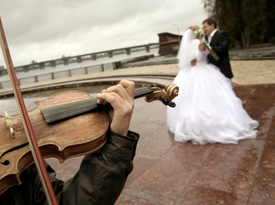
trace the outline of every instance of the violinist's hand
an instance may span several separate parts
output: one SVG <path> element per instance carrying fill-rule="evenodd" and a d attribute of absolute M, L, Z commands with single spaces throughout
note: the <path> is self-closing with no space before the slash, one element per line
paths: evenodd
<path fill-rule="evenodd" d="M 120 83 L 107 89 L 102 91 L 101 94 L 99 92 L 96 96 L 98 99 L 97 103 L 102 104 L 105 100 L 109 102 L 113 108 L 108 113 L 110 120 L 111 124 L 110 125 L 110 130 L 115 133 L 122 135 L 127 136 L 128 131 L 132 114 L 134 107 L 134 99 L 135 83 L 131 81 L 125 80 L 121 80 Z"/>

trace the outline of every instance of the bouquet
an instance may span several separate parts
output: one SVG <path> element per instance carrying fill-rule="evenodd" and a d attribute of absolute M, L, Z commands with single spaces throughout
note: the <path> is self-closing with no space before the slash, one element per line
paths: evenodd
<path fill-rule="evenodd" d="M 206 36 L 205 35 L 205 34 L 203 29 L 201 28 L 197 29 L 194 31 L 195 40 L 196 39 L 200 39 Z M 209 50 L 210 54 L 216 61 L 220 59 L 213 50 L 212 50 L 207 42 L 204 42 L 205 45 L 208 50 Z"/>
<path fill-rule="evenodd" d="M 195 40 L 196 39 L 200 39 L 204 37 L 205 35 L 204 30 L 201 28 L 197 29 L 194 31 Z"/>

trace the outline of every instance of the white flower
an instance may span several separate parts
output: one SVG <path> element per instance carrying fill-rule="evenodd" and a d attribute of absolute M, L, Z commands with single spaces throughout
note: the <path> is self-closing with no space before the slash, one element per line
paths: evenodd
<path fill-rule="evenodd" d="M 194 31 L 195 40 L 196 39 L 200 39 L 204 37 L 205 35 L 204 30 L 201 28 L 200 28 Z"/>

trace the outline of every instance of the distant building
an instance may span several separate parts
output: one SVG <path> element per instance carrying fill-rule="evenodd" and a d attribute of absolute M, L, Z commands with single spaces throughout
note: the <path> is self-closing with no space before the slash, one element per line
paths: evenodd
<path fill-rule="evenodd" d="M 4 66 L 0 66 L 0 70 L 5 70 L 5 67 Z"/>
<path fill-rule="evenodd" d="M 158 34 L 159 38 L 159 53 L 160 55 L 175 54 L 178 52 L 180 43 L 182 36 L 183 35 L 178 35 L 166 32 L 162 33 L 160 33 Z"/>

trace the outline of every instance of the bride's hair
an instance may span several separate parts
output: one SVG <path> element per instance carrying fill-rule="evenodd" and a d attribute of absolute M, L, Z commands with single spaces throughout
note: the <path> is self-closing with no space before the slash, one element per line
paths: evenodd
<path fill-rule="evenodd" d="M 199 26 L 195 25 L 193 26 L 191 26 L 187 28 L 187 30 L 190 29 L 194 31 L 200 28 Z"/>

